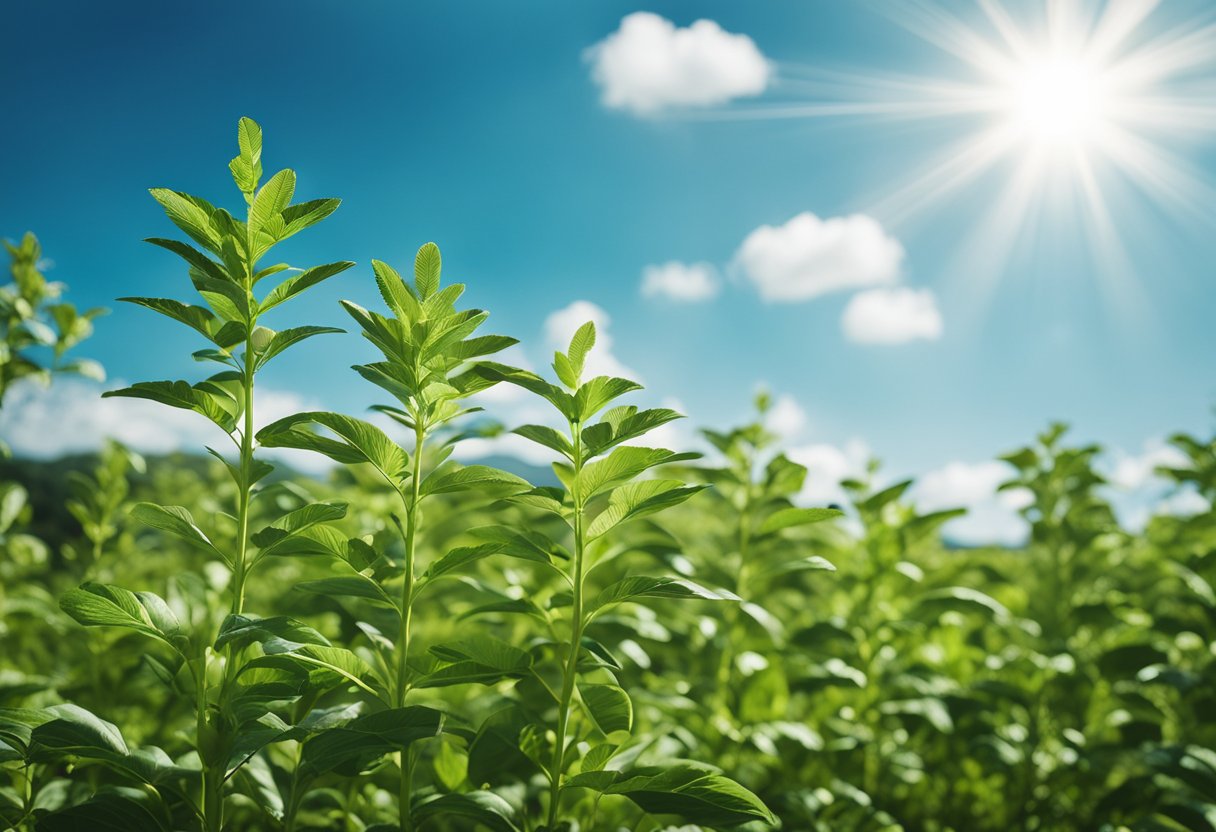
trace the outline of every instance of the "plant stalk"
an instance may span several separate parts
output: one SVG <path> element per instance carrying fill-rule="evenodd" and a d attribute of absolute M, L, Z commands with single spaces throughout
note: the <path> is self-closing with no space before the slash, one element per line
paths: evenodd
<path fill-rule="evenodd" d="M 409 687 L 408 668 L 408 657 L 411 632 L 412 607 L 415 579 L 415 555 L 417 526 L 420 519 L 419 512 L 421 469 L 426 433 L 419 418 L 415 418 L 415 444 L 412 464 L 411 495 L 408 501 L 402 493 L 406 516 L 406 522 L 403 531 L 405 557 L 401 604 L 401 623 L 397 649 L 397 678 L 395 706 L 399 708 L 404 706 Z M 405 832 L 412 829 L 411 807 L 412 799 L 413 756 L 408 749 L 400 752 L 399 761 L 401 777 L 399 788 L 399 807 L 400 829 Z"/>
<path fill-rule="evenodd" d="M 559 806 L 565 747 L 577 673 L 577 667 L 582 635 L 585 624 L 583 614 L 583 580 L 585 547 L 584 536 L 584 522 L 585 506 L 581 496 L 580 480 L 583 463 L 580 424 L 574 421 L 571 425 L 575 472 L 573 480 L 574 528 L 574 569 L 572 590 L 571 639 L 563 676 L 553 760 L 550 769 L 550 794 L 547 827 L 550 832 L 555 828 Z"/>

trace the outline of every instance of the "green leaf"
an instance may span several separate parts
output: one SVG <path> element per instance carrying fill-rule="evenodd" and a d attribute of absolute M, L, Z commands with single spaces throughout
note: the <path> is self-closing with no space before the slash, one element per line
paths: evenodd
<path fill-rule="evenodd" d="M 210 251 L 219 254 L 221 249 L 221 238 L 211 221 L 211 212 L 204 200 L 182 193 L 162 188 L 152 188 L 150 193 L 162 207 L 171 221 L 198 243 Z"/>
<path fill-rule="evenodd" d="M 643 389 L 641 385 L 631 380 L 604 376 L 598 376 L 580 386 L 575 397 L 576 421 L 585 422 L 616 398 L 631 392 Z"/>
<path fill-rule="evenodd" d="M 588 321 L 578 328 L 572 338 L 567 353 L 567 357 L 576 381 L 570 386 L 575 386 L 583 371 L 586 357 L 596 342 L 596 330 L 593 321 Z"/>
<path fill-rule="evenodd" d="M 559 380 L 569 388 L 573 389 L 577 388 L 579 381 L 578 375 L 565 355 L 560 352 L 556 352 L 552 366 Z"/>
<path fill-rule="evenodd" d="M 435 645 L 430 648 L 431 653 L 447 664 L 423 676 L 417 683 L 417 687 L 424 688 L 476 683 L 490 685 L 509 678 L 520 678 L 528 673 L 533 662 L 529 653 L 505 642 L 487 635 L 477 635 L 462 641 Z"/>
<path fill-rule="evenodd" d="M 324 731 L 309 739 L 303 744 L 300 763 L 300 775 L 305 778 L 312 778 L 331 771 L 348 776 L 357 775 L 386 754 L 407 749 L 416 741 L 439 735 L 443 722 L 443 715 L 434 709 L 421 706 L 411 706 L 383 711 L 356 718 L 342 726 Z"/>
<path fill-rule="evenodd" d="M 196 524 L 191 514 L 186 508 L 178 506 L 163 506 L 146 502 L 140 502 L 131 509 L 129 517 L 150 527 L 173 535 L 189 544 L 228 562 L 227 556 L 219 550 Z"/>
<path fill-rule="evenodd" d="M 0 534 L 7 532 L 13 527 L 28 503 L 29 492 L 18 483 L 10 482 L 0 482 Z"/>
<path fill-rule="evenodd" d="M 323 596 L 352 597 L 368 599 L 395 608 L 395 603 L 377 582 L 352 570 L 346 575 L 301 582 L 296 585 L 299 590 Z"/>
<path fill-rule="evenodd" d="M 381 430 L 368 422 L 339 414 L 324 412 L 305 412 L 286 417 L 263 428 L 257 435 L 258 442 L 267 447 L 280 447 L 313 450 L 341 463 L 348 464 L 369 463 L 395 484 L 408 475 L 409 466 L 407 454 Z M 312 424 L 327 428 L 338 436 L 337 440 L 319 435 L 305 427 Z"/>
<path fill-rule="evenodd" d="M 783 562 L 764 568 L 760 574 L 770 578 L 794 572 L 813 571 L 827 571 L 832 572 L 836 571 L 836 566 L 821 556 L 807 556 Z"/>
<path fill-rule="evenodd" d="M 314 326 L 301 326 L 275 332 L 266 347 L 258 353 L 256 367 L 259 369 L 280 353 L 299 342 L 320 334 L 343 334 L 344 330 L 332 327 Z"/>
<path fill-rule="evenodd" d="M 89 582 L 65 593 L 60 600 L 60 608 L 77 622 L 85 626 L 116 626 L 134 630 L 161 640 L 186 656 L 189 651 L 188 638 L 176 616 L 163 599 L 150 592 L 134 592 L 115 586 Z"/>
<path fill-rule="evenodd" d="M 626 446 L 614 450 L 609 456 L 591 463 L 584 468 L 580 476 L 581 497 L 585 500 L 608 488 L 632 479 L 647 470 L 659 465 L 698 458 L 698 453 L 676 453 L 669 450 Z"/>
<path fill-rule="evenodd" d="M 341 261 L 335 263 L 314 267 L 288 278 L 275 287 L 263 300 L 260 305 L 260 311 L 265 312 L 271 309 L 311 287 L 327 279 L 343 272 L 355 265 L 353 261 Z"/>
<path fill-rule="evenodd" d="M 231 643 L 240 648 L 252 642 L 262 642 L 277 639 L 304 644 L 317 644 L 329 646 L 328 640 L 316 630 L 307 624 L 285 616 L 279 616 L 268 618 L 257 618 L 245 615 L 230 614 L 223 620 L 214 645 L 217 651 Z"/>
<path fill-rule="evenodd" d="M 1010 619 L 1010 612 L 1006 607 L 985 593 L 969 587 L 956 586 L 931 591 L 924 594 L 918 599 L 913 616 L 922 620 L 935 619 L 947 611 L 976 614 L 999 621 L 1006 621 Z"/>
<path fill-rule="evenodd" d="M 427 570 L 424 576 L 427 580 L 432 580 L 451 573 L 464 571 L 464 568 L 489 556 L 503 551 L 503 546 L 497 543 L 488 543 L 477 546 L 469 547 L 460 547 L 449 550 L 442 556 L 434 561 Z"/>
<path fill-rule="evenodd" d="M 493 362 L 481 362 L 476 367 L 476 372 L 495 382 L 507 382 L 519 386 L 545 398 L 564 416 L 571 420 L 577 420 L 579 416 L 574 397 L 563 390 L 534 374 L 524 370 Z"/>
<path fill-rule="evenodd" d="M 117 789 L 98 793 L 84 802 L 40 817 L 36 826 L 37 832 L 78 832 L 86 829 L 92 832 L 161 832 L 166 829 L 159 818 L 159 812 L 150 796 L 136 789 Z"/>
<path fill-rule="evenodd" d="M 868 497 L 857 504 L 858 510 L 872 513 L 880 511 L 886 505 L 899 499 L 913 483 L 910 479 L 891 486 Z"/>
<path fill-rule="evenodd" d="M 538 425 L 525 425 L 515 428 L 512 432 L 533 442 L 557 451 L 568 459 L 573 460 L 573 450 L 568 438 L 558 431 L 550 427 Z"/>
<path fill-rule="evenodd" d="M 447 351 L 447 356 L 455 361 L 465 361 L 499 352 L 509 347 L 519 343 L 518 339 L 497 335 L 486 335 L 467 339 L 450 345 Z"/>
<path fill-rule="evenodd" d="M 250 208 L 250 228 L 255 233 L 271 226 L 272 220 L 276 219 L 290 203 L 295 190 L 296 178 L 294 171 L 286 169 L 273 175 L 257 193 Z"/>
<path fill-rule="evenodd" d="M 157 312 L 192 328 L 209 340 L 213 340 L 213 335 L 218 329 L 220 325 L 217 318 L 206 308 L 187 304 L 171 299 L 140 297 L 121 297 L 119 301 L 139 305 Z"/>
<path fill-rule="evenodd" d="M 527 481 L 513 474 L 483 465 L 469 465 L 451 469 L 437 469 L 422 481 L 421 494 L 425 495 L 451 493 L 473 489 L 510 487 L 519 490 L 531 487 Z"/>
<path fill-rule="evenodd" d="M 113 724 L 74 704 L 62 704 L 48 707 L 43 711 L 51 718 L 32 729 L 30 744 L 32 759 L 45 761 L 63 755 L 92 756 L 113 754 L 124 756 L 129 753 L 127 745 L 118 728 Z"/>
<path fill-rule="evenodd" d="M 386 304 L 401 322 L 412 322 L 422 316 L 422 308 L 417 298 L 398 272 L 388 264 L 378 260 L 373 260 L 372 265 L 378 287 Z"/>
<path fill-rule="evenodd" d="M 443 741 L 438 744 L 437 750 L 432 761 L 432 766 L 439 781 L 449 791 L 455 792 L 467 781 L 467 754 L 457 750 L 453 741 Z M 417 808 L 414 815 L 417 819 Z"/>
<path fill-rule="evenodd" d="M 685 486 L 680 480 L 647 480 L 620 486 L 611 493 L 608 507 L 593 520 L 587 531 L 588 536 L 593 539 L 602 535 L 617 525 L 649 515 L 681 503 L 708 487 L 704 485 Z"/>
<path fill-rule="evenodd" d="M 238 123 L 238 141 L 239 153 L 230 163 L 229 167 L 238 188 L 247 195 L 247 201 L 257 189 L 262 173 L 261 159 L 262 145 L 262 132 L 260 126 L 250 118 L 242 117 Z"/>
<path fill-rule="evenodd" d="M 635 407 L 630 406 L 612 409 L 606 413 L 600 422 L 584 429 L 582 435 L 583 442 L 590 456 L 595 456 L 617 445 L 643 435 L 659 426 L 684 417 L 679 413 L 667 408 L 650 409 L 638 412 Z"/>
<path fill-rule="evenodd" d="M 823 508 L 783 508 L 773 513 L 764 519 L 756 531 L 757 535 L 767 535 L 788 528 L 813 524 L 843 516 L 843 512 L 837 509 Z"/>
<path fill-rule="evenodd" d="M 334 198 L 326 198 L 307 201 L 286 207 L 281 213 L 285 226 L 278 239 L 283 240 L 317 223 L 329 216 L 339 207 L 341 200 Z"/>
<path fill-rule="evenodd" d="M 441 268 L 441 255 L 438 246 L 432 242 L 428 242 L 419 249 L 416 255 L 414 265 L 415 282 L 420 297 L 424 300 L 428 298 L 438 290 L 440 284 Z"/>
<path fill-rule="evenodd" d="M 721 601 L 726 600 L 737 601 L 738 597 L 724 591 L 712 591 L 687 579 L 670 577 L 633 576 L 616 581 L 598 594 L 589 607 L 593 615 L 607 606 L 643 598 L 698 599 Z"/>
<path fill-rule="evenodd" d="M 628 731 L 632 729 L 633 717 L 632 703 L 627 693 L 619 686 L 608 684 L 579 684 L 579 692 L 597 727 L 606 735 L 618 731 Z"/>
<path fill-rule="evenodd" d="M 625 795 L 647 813 L 659 815 L 675 815 L 690 823 L 712 826 L 729 826 L 754 821 L 775 823 L 776 819 L 757 796 L 728 778 L 687 764 L 678 764 L 667 768 L 649 767 L 627 771 L 599 772 L 577 775 L 568 784 L 574 787 L 594 788 L 605 794 Z"/>
<path fill-rule="evenodd" d="M 484 828 L 494 832 L 519 832 L 520 828 L 516 823 L 514 808 L 502 798 L 493 792 L 477 790 L 469 792 L 432 795 L 416 802 L 411 813 L 415 824 L 421 824 L 431 819 L 443 819 L 459 817 L 467 818 L 475 824 L 478 829 Z"/>
<path fill-rule="evenodd" d="M 254 534 L 251 538 L 252 543 L 262 549 L 258 557 L 274 554 L 275 547 L 282 544 L 293 535 L 322 523 L 327 523 L 342 519 L 346 516 L 348 504 L 340 501 L 332 501 L 306 505 L 279 518 L 271 525 Z"/>
<path fill-rule="evenodd" d="M 232 411 L 223 406 L 222 400 L 198 386 L 193 387 L 184 381 L 139 382 L 128 388 L 103 392 L 102 397 L 123 397 L 147 399 L 176 408 L 190 410 L 203 415 L 228 433 L 232 433 L 236 426 L 236 418 Z"/>
<path fill-rule="evenodd" d="M 262 644 L 267 655 L 246 664 L 244 668 L 255 668 L 280 659 L 306 666 L 348 681 L 375 696 L 380 696 L 368 682 L 384 687 L 383 680 L 365 660 L 352 651 L 326 644 L 301 644 L 285 640 L 273 639 Z"/>

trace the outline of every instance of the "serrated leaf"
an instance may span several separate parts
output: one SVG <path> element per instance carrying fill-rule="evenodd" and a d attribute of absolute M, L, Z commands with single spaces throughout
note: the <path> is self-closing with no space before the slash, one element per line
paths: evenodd
<path fill-rule="evenodd" d="M 428 298 L 439 289 L 441 274 L 441 255 L 438 246 L 432 242 L 428 242 L 419 249 L 416 255 L 414 265 L 415 282 L 420 297 L 424 300 Z"/>
<path fill-rule="evenodd" d="M 294 194 L 296 182 L 295 172 L 289 169 L 284 169 L 273 175 L 260 189 L 254 199 L 250 211 L 250 227 L 254 233 L 270 227 L 273 219 L 281 219 L 280 214 L 288 207 Z"/>

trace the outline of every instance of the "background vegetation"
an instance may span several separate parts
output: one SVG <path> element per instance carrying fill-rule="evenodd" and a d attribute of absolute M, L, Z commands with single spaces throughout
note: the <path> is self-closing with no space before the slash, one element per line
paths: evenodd
<path fill-rule="evenodd" d="M 231 449 L 149 461 L 114 443 L 98 455 L 45 466 L 8 462 L 0 489 L 0 821 L 20 830 L 711 829 L 923 830 L 1216 829 L 1216 514 L 1155 518 L 1138 534 L 1120 527 L 1095 468 L 1101 449 L 1074 446 L 1058 425 L 1006 456 L 1010 487 L 1027 490 L 1030 539 L 1023 549 L 947 549 L 939 529 L 959 512 L 917 513 L 906 497 L 910 482 L 846 481 L 846 507 L 796 506 L 807 470 L 786 457 L 763 425 L 764 396 L 753 425 L 704 432 L 710 455 L 645 447 L 645 434 L 679 414 L 627 405 L 635 383 L 582 374 L 596 332 L 587 325 L 554 361 L 555 382 L 489 359 L 514 340 L 480 332 L 486 313 L 458 308 L 460 288 L 443 282 L 439 249 L 424 245 L 409 277 L 376 261 L 384 312 L 344 305 L 380 357 L 355 370 L 384 391 L 395 434 L 347 414 L 301 413 L 256 429 L 251 406 L 257 371 L 284 349 L 332 330 L 296 325 L 270 330 L 263 315 L 351 264 L 344 261 L 297 271 L 258 263 L 276 243 L 331 214 L 337 200 L 294 202 L 290 169 L 262 181 L 260 129 L 243 119 L 231 172 L 245 202 L 243 220 L 193 195 L 152 191 L 190 241 L 151 240 L 182 258 L 201 303 L 128 298 L 193 328 L 207 345 L 195 357 L 223 368 L 203 382 L 144 382 L 118 392 L 197 412 L 233 437 Z M 17 377 L 97 370 L 66 357 L 99 312 L 76 313 L 38 273 L 35 239 L 11 247 L 13 284 L 1 293 L 0 393 Z M 499 429 L 467 400 L 502 383 L 519 385 L 553 406 L 553 425 L 507 426 L 555 452 L 553 471 L 462 466 L 450 458 L 462 438 Z M 1216 439 L 1175 436 L 1189 463 L 1164 474 L 1216 500 Z M 336 462 L 327 479 L 305 478 L 265 458 L 268 447 L 310 450 Z"/>

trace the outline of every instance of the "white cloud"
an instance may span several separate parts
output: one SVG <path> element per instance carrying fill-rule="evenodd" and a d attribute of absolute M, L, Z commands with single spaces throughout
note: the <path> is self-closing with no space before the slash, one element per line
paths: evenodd
<path fill-rule="evenodd" d="M 702 19 L 685 28 L 676 27 L 672 22 L 654 13 L 636 12 L 623 18 L 618 30 L 585 51 L 593 79 L 601 89 L 601 100 L 606 107 L 627 110 L 639 115 L 651 115 L 669 108 L 723 104 L 734 98 L 757 95 L 764 91 L 772 75 L 772 68 L 750 37 L 726 32 L 714 21 Z"/>
<path fill-rule="evenodd" d="M 596 329 L 596 344 L 587 356 L 584 376 L 588 378 L 600 375 L 616 376 L 639 380 L 639 375 L 633 370 L 623 365 L 612 352 L 613 339 L 609 329 L 611 318 L 600 306 L 585 300 L 578 300 L 552 313 L 545 319 L 544 334 L 548 349 L 565 351 L 578 328 L 588 321 L 593 321 Z"/>
<path fill-rule="evenodd" d="M 641 290 L 644 297 L 663 296 L 674 301 L 687 302 L 703 301 L 713 297 L 719 292 L 719 282 L 715 269 L 708 263 L 685 264 L 677 261 L 671 261 L 665 264 L 648 266 L 644 269 Z"/>
<path fill-rule="evenodd" d="M 765 416 L 764 423 L 766 428 L 786 441 L 795 437 L 807 426 L 807 415 L 805 411 L 792 396 L 783 393 L 774 400 Z"/>
<path fill-rule="evenodd" d="M 904 249 L 898 241 L 887 234 L 875 219 L 861 214 L 823 219 L 804 211 L 780 226 L 762 225 L 747 236 L 735 255 L 734 265 L 744 277 L 754 283 L 762 298 L 769 302 L 802 301 L 835 291 L 895 283 L 899 278 Z"/>
<path fill-rule="evenodd" d="M 966 507 L 968 514 L 949 522 L 944 529 L 945 537 L 968 546 L 993 544 L 1016 546 L 1024 542 L 1028 532 L 1027 524 L 1017 512 L 1028 504 L 1031 495 L 1021 488 L 998 492 L 997 487 L 1012 476 L 1012 468 L 998 460 L 970 463 L 956 461 L 921 476 L 914 485 L 910 496 L 923 513 Z"/>
<path fill-rule="evenodd" d="M 898 287 L 872 289 L 861 292 L 852 297 L 842 313 L 841 324 L 845 335 L 851 341 L 868 344 L 898 344 L 916 340 L 935 340 L 941 337 L 943 327 L 942 319 L 932 290 Z"/>
<path fill-rule="evenodd" d="M 1154 470 L 1158 467 L 1181 467 L 1187 465 L 1187 458 L 1182 451 L 1158 439 L 1147 441 L 1139 453 L 1131 454 L 1121 450 L 1114 452 L 1115 464 L 1108 476 L 1109 482 L 1118 488 L 1131 491 L 1143 488 L 1157 478 Z"/>
<path fill-rule="evenodd" d="M 867 464 L 872 455 L 867 443 L 854 438 L 841 447 L 825 443 L 813 444 L 790 448 L 786 455 L 794 461 L 807 467 L 808 473 L 799 499 L 806 504 L 824 506 L 830 503 L 842 505 L 847 504 L 847 496 L 839 483 L 845 479 L 861 477 L 865 473 Z"/>
<path fill-rule="evenodd" d="M 200 415 L 146 400 L 126 398 L 100 398 L 104 388 L 100 384 L 66 378 L 47 388 L 31 384 L 17 385 L 0 414 L 0 433 L 19 456 L 46 459 L 74 453 L 88 453 L 96 450 L 110 437 L 144 453 L 161 454 L 177 451 L 201 452 L 206 445 L 226 454 L 234 447 L 220 429 Z M 254 411 L 258 428 L 295 412 L 318 409 L 317 403 L 286 391 L 266 389 L 256 392 Z M 333 466 L 319 454 L 267 448 L 265 456 L 281 459 L 299 470 L 317 473 Z"/>

